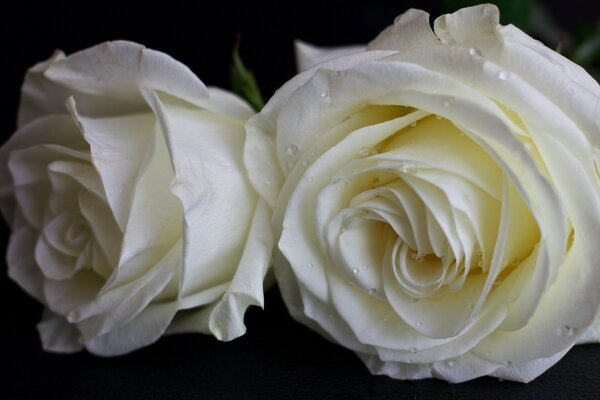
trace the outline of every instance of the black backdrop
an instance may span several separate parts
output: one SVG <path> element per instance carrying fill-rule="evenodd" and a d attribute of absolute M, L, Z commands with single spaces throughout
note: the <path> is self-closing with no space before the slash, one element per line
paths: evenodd
<path fill-rule="evenodd" d="M 266 293 L 266 310 L 251 309 L 246 316 L 248 334 L 228 344 L 203 335 L 178 335 L 164 338 L 154 345 L 126 356 L 106 360 L 84 353 L 68 356 L 42 353 L 35 328 L 42 308 L 27 296 L 1 272 L 0 358 L 4 372 L 0 376 L 0 397 L 4 399 L 21 398 L 143 398 L 148 399 L 171 398 L 392 398 L 396 399 L 479 398 L 547 399 L 570 398 L 600 398 L 600 345 L 577 346 L 545 375 L 526 385 L 485 378 L 457 386 L 434 380 L 403 382 L 371 375 L 352 353 L 332 344 L 290 319 L 275 288 Z M 242 55 L 248 66 L 254 70 L 267 98 L 294 73 L 292 39 L 299 38 L 322 46 L 367 42 L 392 21 L 394 17 L 409 7 L 425 8 L 435 16 L 440 13 L 434 1 L 355 1 L 281 2 L 277 5 L 247 2 L 237 5 L 217 0 L 211 6 L 197 0 L 184 5 L 173 2 L 151 5 L 149 0 L 140 8 L 125 7 L 125 3 L 88 2 L 77 4 L 55 3 L 42 6 L 24 3 L 0 5 L 0 133 L 3 142 L 13 131 L 20 86 L 26 68 L 50 56 L 55 47 L 70 53 L 109 39 L 128 39 L 165 52 L 186 64 L 206 83 L 227 88 L 230 51 L 238 32 L 242 35 Z M 555 18 L 564 26 L 571 27 L 581 21 L 594 22 L 600 15 L 595 1 L 571 0 L 568 7 L 559 7 L 560 1 L 547 2 Z M 3 225 L 0 247 L 4 248 L 8 231 Z"/>

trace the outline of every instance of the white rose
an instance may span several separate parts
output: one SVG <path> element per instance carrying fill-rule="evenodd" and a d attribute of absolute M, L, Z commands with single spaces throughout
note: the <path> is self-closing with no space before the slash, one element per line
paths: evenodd
<path fill-rule="evenodd" d="M 263 305 L 263 281 L 271 255 L 272 240 L 267 207 L 258 197 L 247 178 L 242 160 L 245 121 L 254 113 L 236 96 L 215 88 L 207 88 L 188 68 L 166 55 L 129 42 L 109 42 L 66 57 L 59 51 L 49 60 L 31 68 L 24 83 L 17 131 L 0 150 L 0 208 L 13 231 L 8 250 L 9 276 L 46 307 L 38 328 L 45 350 L 69 352 L 84 348 L 101 355 L 121 354 L 152 343 L 165 332 L 194 331 L 209 333 L 227 341 L 245 333 L 244 312 L 249 305 Z"/>
<path fill-rule="evenodd" d="M 501 26 L 496 6 L 482 5 L 437 18 L 432 32 L 426 12 L 411 9 L 400 17 L 362 52 L 326 61 L 296 76 L 279 90 L 262 112 L 248 121 L 245 159 L 253 184 L 274 211 L 274 225 L 281 234 L 279 247 L 285 259 L 276 261 L 276 274 L 289 311 L 298 320 L 358 354 L 372 372 L 402 379 L 438 378 L 458 382 L 485 375 L 520 381 L 532 380 L 560 359 L 577 341 L 599 341 L 600 320 L 592 323 L 600 302 L 600 248 L 596 243 L 600 233 L 600 179 L 598 168 L 600 137 L 600 87 L 584 70 L 512 26 Z M 323 51 L 305 46 L 300 48 L 301 66 L 327 58 Z"/>

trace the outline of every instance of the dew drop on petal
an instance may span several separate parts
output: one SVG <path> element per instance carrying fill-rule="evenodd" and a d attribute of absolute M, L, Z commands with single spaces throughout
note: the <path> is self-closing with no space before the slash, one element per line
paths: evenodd
<path fill-rule="evenodd" d="M 352 271 L 352 273 L 356 275 L 357 274 L 359 273 L 359 269 L 357 268 L 353 268 Z"/>
<path fill-rule="evenodd" d="M 497 78 L 503 81 L 507 80 L 509 76 L 508 72 L 504 71 L 500 71 L 497 76 L 499 77 Z"/>
<path fill-rule="evenodd" d="M 443 106 L 447 108 L 448 107 L 450 106 L 450 102 L 447 100 L 446 99 L 443 103 Z"/>
<path fill-rule="evenodd" d="M 411 122 L 410 125 L 411 127 L 415 127 L 417 124 L 417 122 L 415 121 Z"/>
<path fill-rule="evenodd" d="M 291 144 L 287 146 L 285 151 L 288 156 L 292 156 L 296 155 L 298 151 L 298 147 L 295 144 Z"/>
<path fill-rule="evenodd" d="M 498 286 L 501 282 L 502 281 L 501 277 L 497 277 L 493 282 L 494 287 L 495 286 Z"/>
<path fill-rule="evenodd" d="M 370 295 L 372 295 L 376 294 L 377 290 L 374 288 L 370 288 L 372 289 L 368 289 L 370 290 L 368 291 Z"/>
<path fill-rule="evenodd" d="M 442 116 L 438 115 L 436 115 L 436 119 L 441 120 L 442 118 Z"/>
<path fill-rule="evenodd" d="M 416 354 L 418 350 L 416 348 L 412 348 L 411 351 L 411 353 L 415 354 L 415 352 Z"/>
<path fill-rule="evenodd" d="M 480 50 L 477 48 L 473 47 L 468 50 L 469 55 L 474 56 L 482 56 L 482 54 Z"/>
<path fill-rule="evenodd" d="M 449 362 L 447 363 L 449 367 L 454 367 L 456 364 L 456 362 L 452 360 L 449 360 L 451 361 L 447 361 Z"/>
<path fill-rule="evenodd" d="M 308 263 L 307 267 L 310 269 L 312 269 L 314 265 L 312 263 Z"/>
<path fill-rule="evenodd" d="M 365 264 L 363 264 L 362 267 L 363 270 L 367 270 L 368 268 L 369 267 Z"/>
<path fill-rule="evenodd" d="M 366 146 L 360 149 L 359 154 L 360 156 L 365 157 L 369 155 L 370 153 L 370 148 Z"/>
<path fill-rule="evenodd" d="M 419 320 L 418 322 L 417 320 L 416 325 L 418 327 L 422 326 L 422 324 Z"/>
<path fill-rule="evenodd" d="M 579 331 L 578 328 L 569 326 L 570 325 L 566 325 L 564 328 L 565 332 L 567 335 L 568 336 L 573 336 L 577 335 Z"/>
<path fill-rule="evenodd" d="M 321 98 L 325 98 L 329 96 L 329 91 L 327 90 L 323 90 L 320 95 Z"/>
<path fill-rule="evenodd" d="M 301 163 L 302 166 L 307 167 L 309 165 L 309 161 L 305 159 L 305 161 L 304 159 Z"/>

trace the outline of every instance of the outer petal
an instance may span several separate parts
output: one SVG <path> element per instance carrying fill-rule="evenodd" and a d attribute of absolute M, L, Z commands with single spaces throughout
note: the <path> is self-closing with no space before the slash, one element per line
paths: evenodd
<path fill-rule="evenodd" d="M 258 200 L 245 249 L 234 277 L 227 291 L 211 313 L 209 324 L 210 331 L 219 339 L 227 341 L 237 338 L 245 333 L 244 316 L 246 309 L 251 305 L 263 307 L 263 281 L 268 268 L 274 243 L 274 239 L 271 230 L 268 207 L 263 200 Z"/>
<path fill-rule="evenodd" d="M 71 353 L 79 351 L 84 347 L 81 339 L 80 334 L 75 326 L 67 322 L 65 318 L 56 314 L 46 308 L 41 321 L 37 326 L 38 330 L 44 350 L 61 353 Z"/>
<path fill-rule="evenodd" d="M 319 47 L 297 40 L 294 43 L 297 68 L 298 72 L 304 71 L 320 63 L 331 60 L 335 58 L 346 56 L 366 51 L 366 46 L 362 45 L 333 47 L 332 48 L 324 47 Z"/>

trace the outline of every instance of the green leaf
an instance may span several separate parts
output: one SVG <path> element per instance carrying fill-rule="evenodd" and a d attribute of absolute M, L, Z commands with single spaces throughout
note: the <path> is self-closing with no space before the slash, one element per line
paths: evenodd
<path fill-rule="evenodd" d="M 501 21 L 502 24 L 512 24 L 518 27 L 524 31 L 529 32 L 531 28 L 531 0 L 497 0 L 493 3 L 497 5 L 500 11 Z M 441 9 L 446 13 L 450 13 L 462 8 L 477 5 L 483 2 L 480 0 L 440 0 Z"/>
<path fill-rule="evenodd" d="M 243 98 L 258 112 L 262 109 L 265 103 L 253 73 L 247 69 L 241 59 L 239 52 L 239 38 L 232 51 L 232 57 L 233 63 L 230 70 L 230 81 L 232 89 L 234 92 Z"/>

